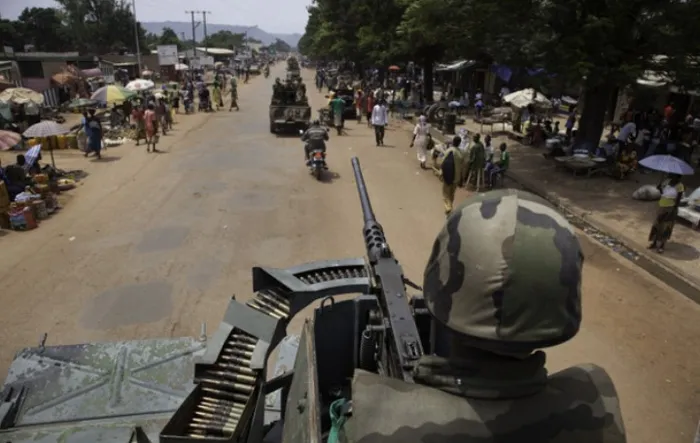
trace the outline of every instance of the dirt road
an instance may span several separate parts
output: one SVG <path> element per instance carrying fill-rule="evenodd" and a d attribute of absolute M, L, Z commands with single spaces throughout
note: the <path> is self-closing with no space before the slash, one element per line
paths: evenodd
<path fill-rule="evenodd" d="M 11 233 L 0 238 L 0 307 L 0 374 L 6 370 L 16 349 L 36 345 L 41 334 L 47 331 L 49 344 L 198 334 L 201 321 L 216 326 L 231 294 L 244 297 L 250 294 L 252 265 L 286 266 L 312 260 L 363 255 L 361 216 L 349 159 L 359 155 L 376 212 L 408 276 L 419 281 L 434 237 L 444 220 L 438 182 L 429 173 L 419 170 L 405 130 L 388 130 L 385 148 L 374 147 L 372 132 L 364 125 L 348 124 L 348 136 L 333 137 L 329 146 L 329 164 L 334 175 L 320 184 L 302 166 L 303 148 L 297 138 L 278 138 L 268 133 L 267 107 L 273 78 L 283 73 L 278 66 L 269 80 L 260 78 L 240 89 L 242 112 L 225 112 L 184 118 L 176 130 L 162 141 L 163 154 L 147 154 L 144 148 L 127 145 L 107 151 L 116 161 L 90 165 L 93 173 L 62 212 L 33 232 Z M 581 362 L 593 362 L 607 368 L 618 386 L 630 442 L 643 443 L 690 441 L 700 415 L 700 351 L 696 346 L 700 333 L 700 307 L 585 238 L 584 327 L 576 339 L 549 352 L 550 370 Z M 310 91 L 313 108 L 320 107 L 323 97 Z"/>

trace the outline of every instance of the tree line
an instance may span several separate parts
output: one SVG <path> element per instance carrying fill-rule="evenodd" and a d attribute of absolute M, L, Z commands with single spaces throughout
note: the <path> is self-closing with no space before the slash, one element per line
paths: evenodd
<path fill-rule="evenodd" d="M 33 46 L 36 51 L 61 52 L 77 51 L 87 54 L 136 53 L 136 34 L 135 26 L 138 30 L 140 52 L 147 55 L 156 45 L 177 45 L 180 51 L 194 46 L 191 39 L 181 38 L 170 28 L 164 28 L 160 35 L 146 32 L 140 23 L 135 24 L 130 1 L 122 0 L 56 0 L 58 8 L 33 7 L 24 9 L 16 21 L 0 18 L 0 46 L 8 46 L 21 53 L 27 45 Z M 235 49 L 243 47 L 245 42 L 252 43 L 259 43 L 259 41 L 230 31 L 218 31 L 197 44 L 212 47 Z M 279 52 L 287 52 L 292 49 L 281 39 L 268 46 Z"/>
<path fill-rule="evenodd" d="M 10 46 L 16 51 L 23 51 L 26 45 L 32 45 L 37 51 L 58 52 L 77 51 L 98 54 L 125 52 L 135 52 L 136 43 L 133 13 L 130 8 L 130 2 L 123 0 L 57 0 L 58 8 L 25 8 L 16 20 L 0 19 L 0 41 L 3 46 Z M 137 23 L 140 47 L 146 48 L 146 31 Z"/>
<path fill-rule="evenodd" d="M 432 97 L 432 74 L 434 63 L 462 58 L 507 66 L 512 70 L 535 70 L 551 80 L 566 84 L 581 84 L 584 107 L 579 123 L 579 141 L 598 141 L 602 133 L 606 109 L 615 90 L 634 83 L 646 73 L 653 72 L 682 87 L 692 88 L 700 82 L 698 73 L 700 0 L 381 0 L 317 0 L 308 8 L 309 19 L 298 49 L 305 55 L 320 60 L 349 60 L 360 66 L 382 66 L 409 61 L 417 62 L 424 67 L 426 96 Z"/>

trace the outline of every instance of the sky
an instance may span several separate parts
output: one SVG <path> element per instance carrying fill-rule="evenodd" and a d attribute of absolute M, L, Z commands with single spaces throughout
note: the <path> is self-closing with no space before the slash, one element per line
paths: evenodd
<path fill-rule="evenodd" d="M 160 0 L 135 0 L 136 4 L 137 19 L 143 22 L 188 21 L 190 16 L 184 11 L 193 9 L 211 11 L 208 21 L 213 24 L 252 26 L 256 25 L 264 31 L 276 33 L 303 33 L 308 16 L 305 6 L 309 4 L 311 0 Z M 23 9 L 27 7 L 55 7 L 56 3 L 52 0 L 0 0 L 0 17 L 11 19 L 16 19 Z"/>

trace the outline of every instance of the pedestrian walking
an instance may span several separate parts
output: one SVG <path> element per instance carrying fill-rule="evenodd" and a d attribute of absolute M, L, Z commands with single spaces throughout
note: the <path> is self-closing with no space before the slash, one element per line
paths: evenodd
<path fill-rule="evenodd" d="M 101 153 L 103 134 L 103 129 L 99 118 L 95 116 L 95 109 L 90 109 L 87 124 L 89 128 L 87 143 L 87 151 L 84 153 L 86 158 L 91 152 L 95 153 L 97 158 L 101 159 Z"/>
<path fill-rule="evenodd" d="M 669 174 L 667 179 L 658 186 L 661 196 L 659 200 L 656 218 L 649 235 L 648 241 L 651 242 L 649 249 L 655 249 L 659 253 L 663 253 L 666 243 L 671 237 L 680 204 L 685 188 L 681 180 L 682 176 L 675 174 Z"/>
<path fill-rule="evenodd" d="M 158 137 L 158 121 L 155 110 L 155 106 L 153 104 L 149 104 L 147 109 L 144 114 L 144 118 L 146 133 L 146 138 L 147 152 L 151 152 L 151 146 L 153 151 L 154 152 L 158 152 L 156 148 L 157 141 Z"/>
<path fill-rule="evenodd" d="M 357 124 L 361 123 L 363 106 L 362 108 L 362 106 L 364 101 L 363 93 L 361 90 L 357 90 L 355 97 L 355 104 Z"/>
<path fill-rule="evenodd" d="M 146 139 L 146 132 L 144 116 L 144 111 L 142 103 L 137 103 L 133 109 L 131 115 L 132 122 L 136 125 L 136 146 L 139 146 L 140 140 Z"/>
<path fill-rule="evenodd" d="M 387 109 L 385 100 L 381 99 L 374 107 L 372 111 L 372 124 L 374 128 L 375 132 L 375 136 L 376 146 L 383 146 L 384 144 L 385 128 L 388 123 Z"/>
<path fill-rule="evenodd" d="M 417 158 L 420 163 L 421 168 L 425 169 L 428 155 L 428 149 L 429 145 L 432 141 L 431 132 L 430 134 L 431 127 L 424 115 L 420 115 L 418 122 L 414 128 L 412 141 L 410 146 L 411 148 L 415 147 Z"/>
<path fill-rule="evenodd" d="M 473 139 L 473 144 L 469 152 L 468 172 L 466 180 L 465 186 L 469 186 L 473 176 L 475 183 L 475 191 L 478 192 L 480 187 L 484 185 L 484 173 L 486 165 L 486 154 L 484 145 L 480 142 L 480 134 L 476 134 Z"/>
<path fill-rule="evenodd" d="M 237 102 L 238 97 L 237 90 L 237 81 L 235 76 L 231 76 L 230 83 L 230 91 L 231 101 L 230 105 L 229 110 L 230 111 L 235 107 L 238 112 L 239 110 L 239 106 Z"/>
<path fill-rule="evenodd" d="M 366 107 L 365 106 L 366 111 L 367 125 L 369 127 L 371 127 L 371 121 L 372 113 L 375 103 L 374 93 L 371 91 L 369 91 L 366 97 L 365 103 Z"/>
<path fill-rule="evenodd" d="M 456 190 L 461 181 L 462 175 L 462 163 L 461 152 L 459 149 L 461 142 L 460 136 L 455 136 L 452 141 L 452 145 L 446 150 L 443 156 L 439 161 L 438 173 L 442 182 L 442 194 L 445 212 L 448 217 L 452 211 Z"/>

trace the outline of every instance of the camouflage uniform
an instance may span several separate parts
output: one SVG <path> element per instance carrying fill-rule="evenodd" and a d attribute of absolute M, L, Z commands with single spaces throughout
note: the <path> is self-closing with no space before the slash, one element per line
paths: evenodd
<path fill-rule="evenodd" d="M 425 300 L 433 318 L 449 330 L 453 346 L 450 357 L 426 356 L 421 358 L 414 372 L 415 384 L 362 371 L 355 371 L 352 388 L 353 413 L 346 425 L 349 442 L 403 442 L 596 443 L 620 443 L 626 440 L 615 387 L 604 369 L 593 365 L 578 365 L 548 376 L 544 366 L 545 354 L 534 350 L 566 342 L 578 332 L 581 319 L 580 285 L 583 256 L 573 229 L 564 218 L 542 199 L 528 193 L 512 190 L 499 190 L 473 196 L 455 209 L 436 239 L 424 276 Z"/>

